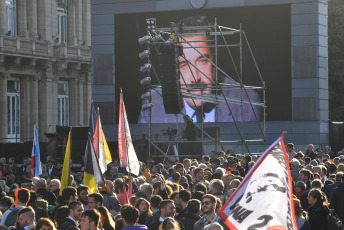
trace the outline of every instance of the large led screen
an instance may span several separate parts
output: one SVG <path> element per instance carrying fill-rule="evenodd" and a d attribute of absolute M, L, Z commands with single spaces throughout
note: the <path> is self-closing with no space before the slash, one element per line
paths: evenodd
<path fill-rule="evenodd" d="M 291 40 L 290 5 L 277 5 L 279 6 L 243 7 L 184 11 L 120 14 L 115 15 L 115 67 L 117 108 L 119 101 L 119 91 L 123 90 L 129 123 L 148 123 L 148 112 L 141 110 L 142 103 L 141 96 L 147 89 L 139 83 L 147 75 L 139 72 L 140 67 L 148 61 L 139 59 L 139 53 L 148 48 L 146 44 L 138 44 L 138 39 L 147 34 L 146 18 L 155 18 L 159 28 L 170 28 L 172 22 L 176 25 L 183 25 L 193 18 L 197 20 L 202 20 L 211 25 L 216 21 L 226 32 L 226 28 L 243 29 L 246 36 L 234 35 L 217 36 L 216 40 L 217 48 L 207 48 L 215 45 L 215 36 L 208 35 L 206 42 L 202 42 L 203 37 L 183 37 L 183 57 L 179 57 L 180 75 L 180 82 L 184 92 L 205 96 L 207 98 L 213 98 L 214 94 L 223 96 L 222 101 L 218 101 L 217 109 L 214 103 L 186 97 L 183 100 L 184 106 L 182 113 L 190 116 L 194 121 L 199 120 L 196 113 L 199 107 L 202 107 L 203 122 L 214 122 L 216 117 L 218 122 L 232 122 L 234 116 L 236 121 L 252 121 L 265 119 L 269 121 L 286 121 L 291 120 Z M 183 121 L 182 117 L 165 113 L 160 93 L 153 90 L 152 95 L 153 107 L 151 117 L 153 123 L 171 123 Z M 154 70 L 149 71 L 153 85 L 159 85 L 161 74 L 158 48 L 151 46 L 151 59 Z M 224 86 L 222 93 L 215 90 L 210 80 L 215 78 L 215 72 L 218 82 L 234 86 L 232 90 Z M 241 72 L 243 85 L 261 87 L 258 89 L 238 90 Z M 210 87 L 201 90 L 197 88 L 197 82 Z M 207 69 L 201 69 L 208 66 L 210 61 L 218 64 Z M 202 76 L 197 80 L 197 72 L 202 71 L 207 77 Z M 266 107 L 255 106 L 255 102 L 260 105 L 265 103 Z M 247 104 L 247 95 L 253 105 Z M 240 52 L 240 38 L 243 44 Z M 258 66 L 261 77 L 259 76 L 256 66 Z M 226 48 L 224 44 L 233 45 Z M 254 107 L 255 113 L 251 112 Z M 246 37 L 249 45 L 246 44 Z M 265 86 L 265 90 L 260 89 Z"/>

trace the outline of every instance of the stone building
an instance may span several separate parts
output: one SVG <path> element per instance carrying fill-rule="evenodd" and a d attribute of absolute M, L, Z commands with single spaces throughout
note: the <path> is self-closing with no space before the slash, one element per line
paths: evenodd
<path fill-rule="evenodd" d="M 91 60 L 90 47 L 91 43 L 90 22 L 90 0 L 0 0 L 0 129 L 0 142 L 7 142 L 26 141 L 33 138 L 33 125 L 37 124 L 40 141 L 45 141 L 44 133 L 55 133 L 56 125 L 67 126 L 76 126 L 87 125 L 91 99 Z"/>

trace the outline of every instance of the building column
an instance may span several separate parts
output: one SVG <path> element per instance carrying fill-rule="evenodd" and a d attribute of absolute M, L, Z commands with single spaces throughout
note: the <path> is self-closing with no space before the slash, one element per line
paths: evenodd
<path fill-rule="evenodd" d="M 67 10 L 67 30 L 68 44 L 71 45 L 76 45 L 76 39 L 75 35 L 76 31 L 75 25 L 76 26 L 75 20 L 76 14 L 75 15 L 76 10 L 75 9 L 76 7 L 75 0 L 70 0 L 68 1 Z"/>
<path fill-rule="evenodd" d="M 18 29 L 18 35 L 23 38 L 27 38 L 27 4 L 26 0 L 24 1 L 17 1 L 17 17 L 18 23 L 17 21 Z"/>
<path fill-rule="evenodd" d="M 84 110 L 84 114 L 88 114 L 90 113 L 92 97 L 92 90 L 91 73 L 89 72 L 85 72 L 84 75 L 85 73 L 83 92 Z M 88 116 L 84 116 L 84 124 L 87 125 L 88 123 Z"/>
<path fill-rule="evenodd" d="M 90 31 L 91 25 L 91 8 L 90 10 L 91 5 L 90 0 L 84 0 L 83 3 L 83 8 L 82 13 L 83 11 L 82 18 L 82 23 L 83 27 L 82 31 L 83 35 L 83 41 L 84 41 L 86 46 L 91 46 L 91 35 Z"/>
<path fill-rule="evenodd" d="M 82 6 L 83 4 L 83 0 L 77 0 L 76 9 L 76 32 L 77 44 L 78 46 L 82 45 L 83 41 L 83 35 L 82 31 L 83 27 L 82 17 L 83 13 L 82 10 L 83 10 Z"/>
<path fill-rule="evenodd" d="M 37 35 L 37 0 L 27 0 L 28 8 L 27 6 L 28 18 L 28 24 L 29 34 L 30 38 L 35 39 Z"/>
<path fill-rule="evenodd" d="M 3 139 L 8 137 L 8 122 L 7 118 L 8 114 L 7 109 L 7 75 L 6 77 L 5 73 L 0 73 L 0 111 L 1 109 L 0 118 L 0 142 L 7 142 L 7 139 Z"/>
<path fill-rule="evenodd" d="M 0 13 L 1 11 L 0 16 L 0 36 L 6 34 L 7 30 L 7 21 L 6 4 L 6 0 L 0 0 Z"/>
<path fill-rule="evenodd" d="M 78 81 L 78 104 L 77 102 L 79 114 L 78 119 L 78 123 L 80 126 L 84 125 L 84 116 L 85 114 L 83 113 L 84 109 L 84 104 L 83 95 L 84 97 L 83 92 L 84 82 L 82 78 L 79 78 Z"/>
<path fill-rule="evenodd" d="M 38 126 L 40 122 L 38 114 L 38 90 L 39 92 L 38 83 L 38 78 L 37 76 L 33 76 L 31 79 L 31 98 L 30 96 L 31 104 L 31 119 L 30 126 L 32 129 L 31 133 L 33 133 L 33 126 L 35 122 Z"/>
<path fill-rule="evenodd" d="M 21 133 L 20 131 L 21 136 L 20 137 L 24 140 L 28 140 L 26 139 L 32 137 L 32 135 L 30 132 L 30 126 L 32 118 L 31 117 L 31 78 L 28 76 L 22 76 L 20 79 L 21 90 L 20 91 L 20 115 Z"/>

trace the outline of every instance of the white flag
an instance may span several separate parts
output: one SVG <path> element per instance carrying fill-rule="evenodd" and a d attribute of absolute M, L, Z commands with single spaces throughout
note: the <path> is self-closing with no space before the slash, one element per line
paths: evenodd
<path fill-rule="evenodd" d="M 293 198 L 293 193 L 289 166 L 283 140 L 283 134 L 275 143 L 270 146 L 254 165 L 235 192 L 218 213 L 224 220 L 225 224 L 232 230 L 239 230 L 243 229 L 252 230 L 283 230 L 281 229 L 292 230 L 297 229 L 295 221 Z"/>

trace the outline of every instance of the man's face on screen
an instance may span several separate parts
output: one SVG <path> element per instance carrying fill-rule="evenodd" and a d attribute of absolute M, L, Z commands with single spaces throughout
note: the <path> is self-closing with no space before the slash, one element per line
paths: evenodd
<path fill-rule="evenodd" d="M 183 37 L 187 42 L 182 43 L 184 48 L 183 51 L 185 56 L 185 60 L 182 56 L 179 57 L 180 73 L 181 71 L 180 80 L 182 85 L 187 84 L 187 90 L 184 85 L 182 92 L 189 92 L 193 94 L 202 95 L 207 96 L 207 94 L 211 94 L 211 89 L 209 88 L 212 84 L 211 80 L 215 80 L 215 71 L 213 65 L 204 57 L 206 57 L 213 62 L 214 60 L 213 53 L 209 47 L 204 47 L 211 45 L 206 40 L 208 39 L 207 36 L 194 36 L 190 37 Z M 189 98 L 185 98 L 186 102 L 194 109 L 202 106 L 202 100 L 193 100 Z M 190 47 L 200 47 L 196 49 L 200 52 L 198 52 L 193 48 Z"/>

